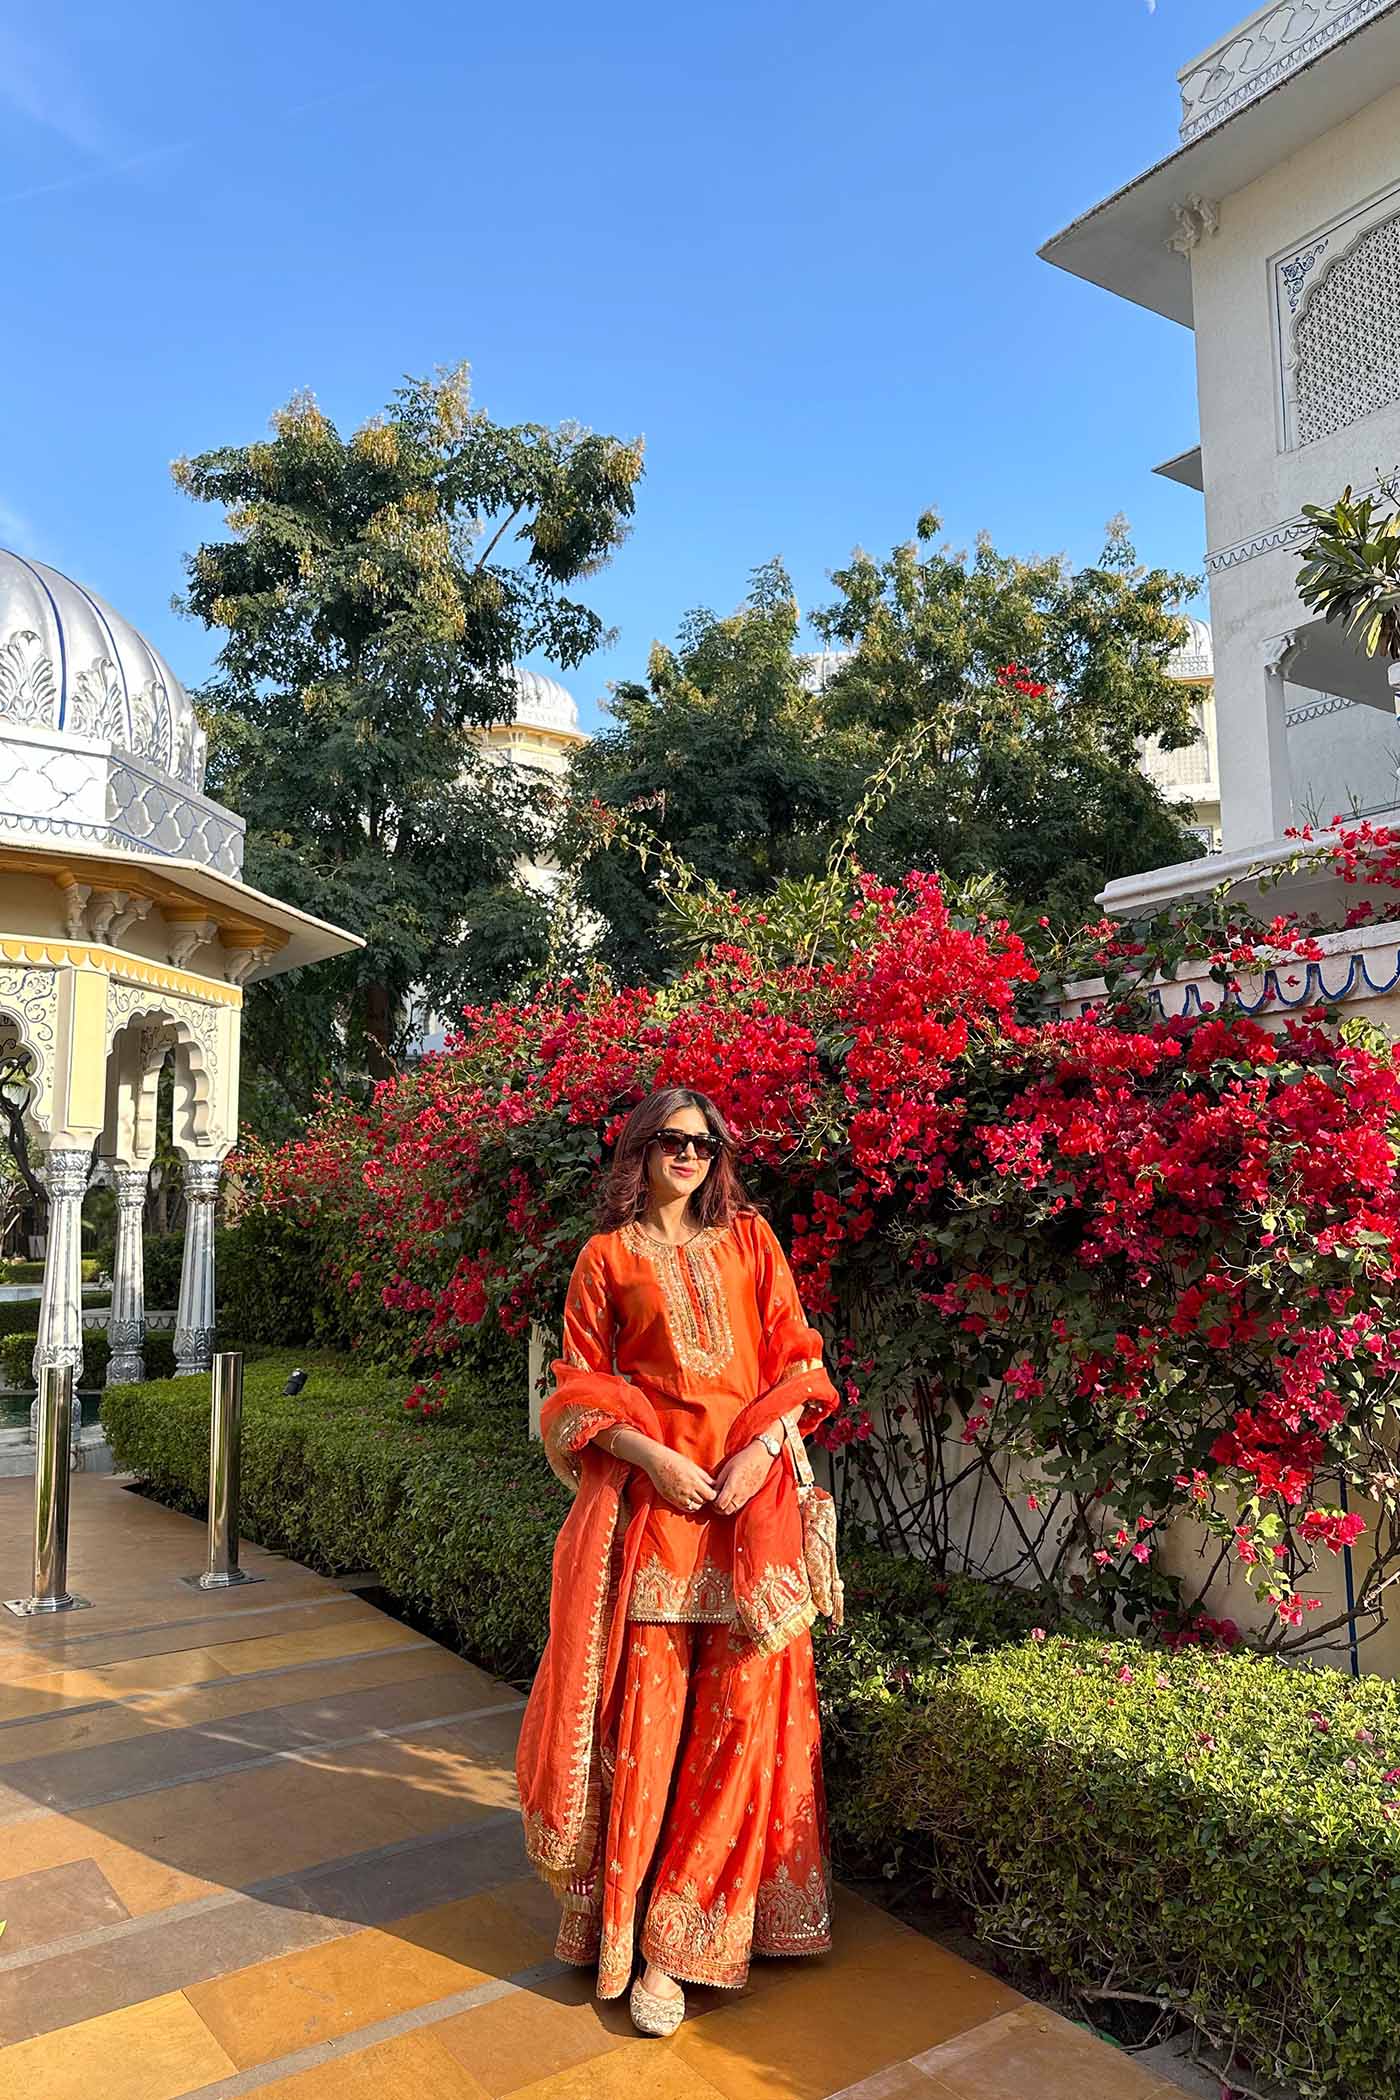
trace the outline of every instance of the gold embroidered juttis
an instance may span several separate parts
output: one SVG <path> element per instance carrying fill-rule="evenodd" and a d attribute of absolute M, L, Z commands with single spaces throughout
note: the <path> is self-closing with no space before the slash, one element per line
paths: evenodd
<path fill-rule="evenodd" d="M 549 1639 L 523 1720 L 516 1768 L 529 1855 L 564 1906 L 557 1948 L 562 1959 L 597 1963 L 600 1997 L 626 1990 L 636 1947 L 679 1980 L 741 1985 L 752 1953 L 813 1953 L 829 1945 L 829 1858 L 810 1626 L 818 1606 L 808 1574 L 796 1482 L 787 1454 L 774 1461 L 760 1489 L 733 1518 L 675 1510 L 660 1500 L 642 1471 L 610 1457 L 591 1441 L 604 1424 L 628 1423 L 712 1468 L 761 1429 L 783 1423 L 806 1435 L 837 1403 L 776 1234 L 754 1212 L 676 1249 L 658 1246 L 634 1228 L 592 1238 L 578 1259 L 566 1302 L 564 1344 L 541 1423 L 551 1464 L 578 1492 L 555 1546 Z"/>

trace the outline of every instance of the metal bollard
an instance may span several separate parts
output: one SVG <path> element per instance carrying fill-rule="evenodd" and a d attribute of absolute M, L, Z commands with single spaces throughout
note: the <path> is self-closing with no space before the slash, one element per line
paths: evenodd
<path fill-rule="evenodd" d="M 91 1607 L 89 1601 L 67 1591 L 67 1570 L 72 1428 L 75 1400 L 73 1367 L 45 1367 L 40 1371 L 35 1466 L 33 1593 L 29 1598 L 8 1601 L 5 1609 L 22 1618 Z"/>
<path fill-rule="evenodd" d="M 212 1367 L 208 1524 L 209 1563 L 204 1575 L 180 1578 L 189 1586 L 205 1591 L 219 1590 L 265 1579 L 239 1570 L 239 1517 L 243 1359 L 241 1352 L 215 1354 Z"/>

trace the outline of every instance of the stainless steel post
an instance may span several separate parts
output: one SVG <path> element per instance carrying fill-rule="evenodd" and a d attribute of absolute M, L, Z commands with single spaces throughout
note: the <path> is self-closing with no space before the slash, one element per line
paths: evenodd
<path fill-rule="evenodd" d="M 243 1375 L 243 1355 L 233 1351 L 214 1355 L 212 1373 L 208 1510 L 208 1570 L 200 1577 L 183 1578 L 191 1585 L 205 1591 L 223 1589 L 264 1579 L 244 1573 L 239 1567 L 239 1517 Z"/>
<path fill-rule="evenodd" d="M 5 1607 L 17 1616 L 39 1616 L 88 1607 L 89 1601 L 67 1591 L 67 1568 L 72 1425 L 75 1400 L 73 1367 L 46 1366 L 40 1370 L 36 1450 L 34 1516 L 33 1593 L 29 1598 L 9 1601 Z"/>

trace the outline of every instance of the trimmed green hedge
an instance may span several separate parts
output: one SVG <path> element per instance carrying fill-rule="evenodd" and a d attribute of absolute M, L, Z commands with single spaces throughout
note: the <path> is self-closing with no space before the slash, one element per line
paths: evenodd
<path fill-rule="evenodd" d="M 925 1568 L 845 1545 L 847 1624 L 838 1633 L 819 1626 L 823 1740 L 837 1859 L 957 1900 L 986 1942 L 1036 1965 L 1085 2000 L 1140 1994 L 1174 2008 L 1217 2042 L 1238 2049 L 1249 2085 L 1282 2076 L 1315 2100 L 1373 2100 L 1400 2087 L 1400 1689 L 1382 1680 L 1287 1668 L 1254 1655 L 1169 1654 L 1082 1631 L 1039 1636 L 1034 1598 L 967 1579 L 934 1580 Z M 409 1383 L 329 1354 L 280 1352 L 247 1362 L 242 1522 L 245 1534 L 332 1573 L 367 1567 L 411 1614 L 505 1677 L 527 1680 L 545 1640 L 552 1545 L 568 1499 L 523 1426 L 522 1387 L 449 1385 L 449 1413 L 421 1427 L 401 1410 Z M 207 1390 L 200 1380 L 111 1390 L 102 1413 L 118 1461 L 173 1506 L 201 1512 L 207 1474 Z M 312 1374 L 299 1399 L 280 1391 L 297 1362 Z"/>
<path fill-rule="evenodd" d="M 834 1785 L 834 1820 L 847 1847 L 958 1902 L 985 1941 L 1037 1964 L 1089 2003 L 1140 1994 L 1177 2010 L 1218 2045 L 1237 2050 L 1242 2081 L 1281 2079 L 1319 2100 L 1371 2100 L 1400 2090 L 1400 1689 L 1382 1680 L 1285 1667 L 1253 1654 L 1171 1656 L 1137 1643 L 1104 1644 L 1100 1636 L 1049 1636 L 907 1667 L 865 1631 L 845 1644 L 858 1659 L 843 1688 L 826 1662 L 823 1691 L 842 1707 L 844 1782 Z"/>
<path fill-rule="evenodd" d="M 241 1524 L 245 1536 L 331 1574 L 369 1569 L 405 1609 L 503 1677 L 529 1677 L 547 1634 L 551 1548 L 569 1498 L 524 1427 L 521 1383 L 511 1410 L 454 1382 L 446 1415 L 420 1426 L 401 1407 L 412 1379 L 393 1380 L 331 1353 L 305 1350 L 249 1358 L 245 1365 Z M 119 1469 L 139 1474 L 163 1503 L 202 1514 L 208 1484 L 208 1381 L 182 1379 L 111 1389 L 103 1397 L 102 1418 Z M 303 1393 L 290 1399 L 281 1390 L 294 1366 L 311 1373 Z"/>
<path fill-rule="evenodd" d="M 13 1388 L 33 1383 L 32 1359 L 37 1326 L 32 1325 L 27 1329 L 7 1335 L 0 1343 L 0 1381 Z M 105 1331 L 85 1329 L 83 1333 L 83 1364 L 79 1382 L 84 1389 L 92 1389 L 103 1384 L 110 1355 L 108 1340 Z M 146 1376 L 152 1380 L 168 1379 L 174 1376 L 174 1337 L 170 1330 L 147 1334 L 144 1350 Z"/>

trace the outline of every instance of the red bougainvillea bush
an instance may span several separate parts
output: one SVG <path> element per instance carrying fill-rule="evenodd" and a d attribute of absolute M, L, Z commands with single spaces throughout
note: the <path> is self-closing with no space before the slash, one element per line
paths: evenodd
<path fill-rule="evenodd" d="M 513 1336 L 556 1321 L 571 1263 L 589 1229 L 606 1152 L 633 1103 L 660 1084 L 687 1083 L 714 1095 L 742 1140 L 744 1174 L 787 1241 L 810 1314 L 825 1327 L 844 1403 L 825 1431 L 845 1515 L 947 1570 L 989 1568 L 1186 1641 L 1233 1639 L 1219 1578 L 1240 1567 L 1271 1610 L 1269 1644 L 1334 1644 L 1346 1630 L 1314 1597 L 1313 1570 L 1367 1530 L 1355 1560 L 1355 1624 L 1366 1632 L 1400 1566 L 1400 1489 L 1389 1455 L 1400 1365 L 1396 1159 L 1400 1080 L 1387 1042 L 1303 1016 L 1272 1033 L 1241 1016 L 1154 1022 L 1139 1002 L 1047 1022 L 1028 945 L 1003 921 L 950 909 L 934 876 L 914 872 L 896 889 L 838 862 L 828 883 L 782 885 L 763 912 L 691 894 L 691 965 L 661 990 L 567 977 L 525 1005 L 468 1011 L 450 1048 L 379 1088 L 367 1112 L 329 1101 L 301 1142 L 241 1160 L 244 1199 L 314 1232 L 358 1348 L 422 1371 L 414 1402 L 432 1407 L 468 1338 L 493 1321 Z M 1158 1540 L 1183 1512 L 1199 1523 L 1199 1575 L 1186 1587 L 1162 1571 Z"/>

